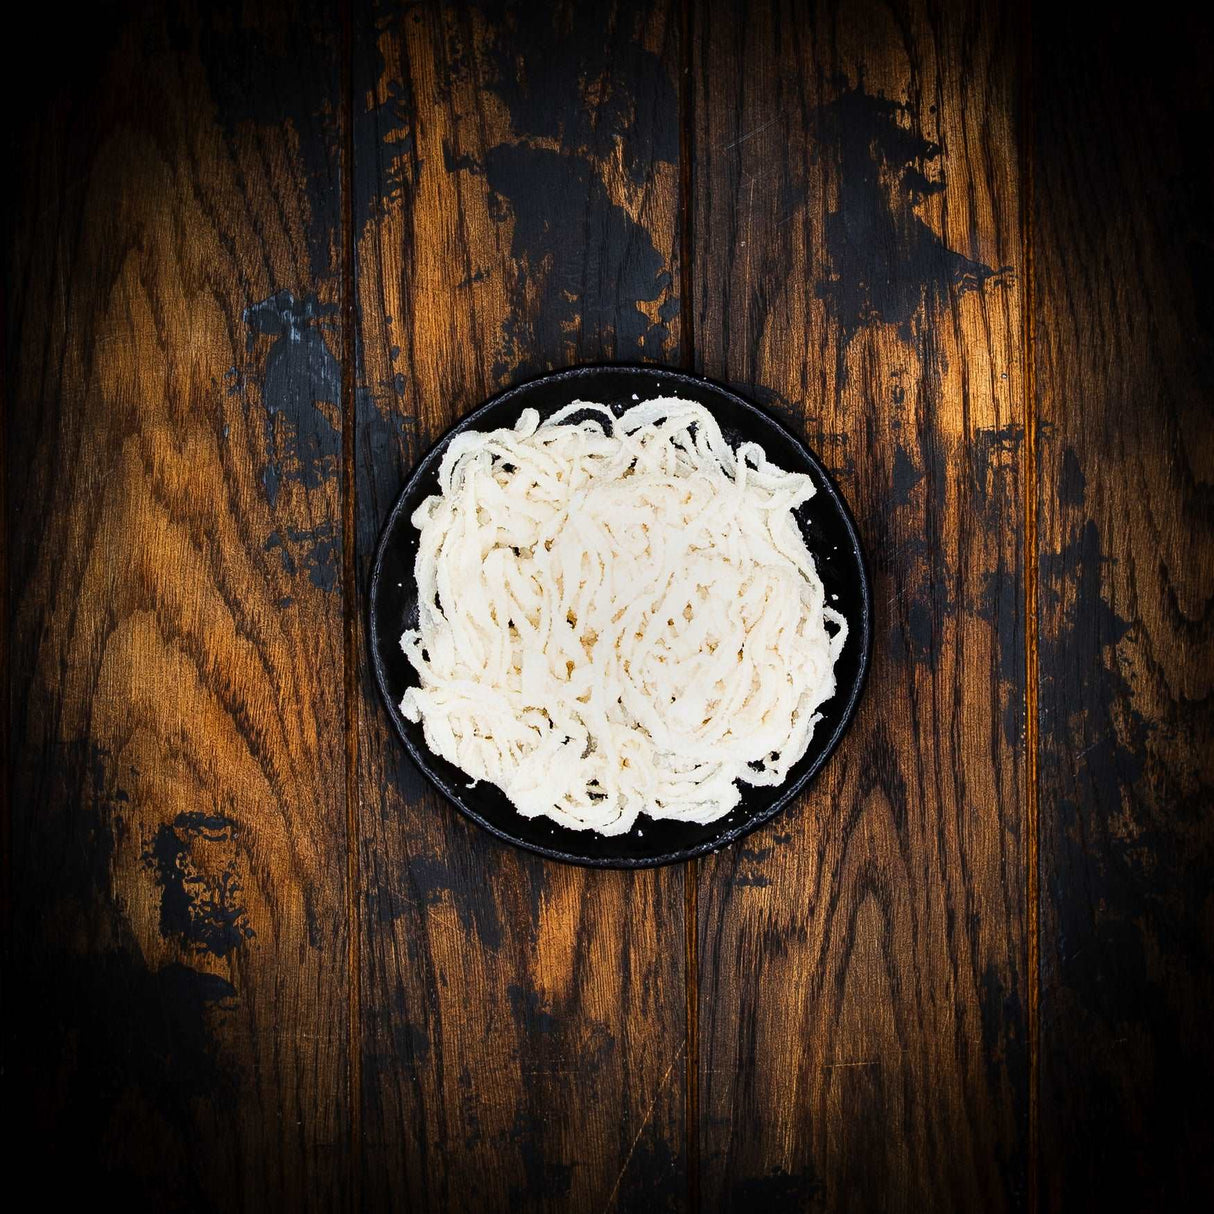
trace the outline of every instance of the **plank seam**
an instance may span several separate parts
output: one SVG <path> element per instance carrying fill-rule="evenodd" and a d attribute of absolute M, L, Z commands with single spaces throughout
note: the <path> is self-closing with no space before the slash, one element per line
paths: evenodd
<path fill-rule="evenodd" d="M 341 11 L 341 94 L 340 101 L 342 152 L 341 244 L 342 304 L 342 560 L 344 648 L 346 839 L 346 906 L 348 1003 L 347 1050 L 348 1154 L 349 1201 L 351 1210 L 361 1209 L 362 1124 L 360 919 L 358 892 L 360 888 L 358 821 L 358 634 L 357 625 L 358 595 L 356 557 L 355 445 L 356 431 L 356 358 L 354 289 L 353 140 L 354 99 L 352 14 L 350 0 L 343 0 Z"/>
<path fill-rule="evenodd" d="M 13 724 L 13 711 L 11 677 L 11 636 L 9 628 L 8 525 L 7 432 L 10 406 L 7 367 L 8 339 L 8 282 L 0 280 L 0 331 L 5 337 L 0 346 L 0 694 L 3 698 L 3 734 L 0 738 L 0 820 L 0 931 L 3 937 L 0 954 L 5 973 L 12 973 L 12 829 L 10 784 L 13 770 L 10 753 Z M 5 983 L 0 1000 L 0 1012 L 7 1024 L 11 1005 L 11 983 Z M 2 234 L 6 242 L 12 238 L 7 223 Z M 0 1055 L 8 1065 L 9 1057 L 7 1049 Z"/>
<path fill-rule="evenodd" d="M 1024 582 L 1025 623 L 1026 859 L 1028 1090 L 1027 1208 L 1030 1214 L 1037 1214 L 1039 1203 L 1040 924 L 1039 839 L 1039 620 L 1038 492 L 1039 470 L 1036 361 L 1034 186 L 1035 131 L 1032 68 L 1032 3 L 1022 9 L 1021 118 L 1020 128 L 1021 231 L 1024 290 L 1022 298 L 1022 345 L 1025 361 L 1023 378 L 1025 449 L 1024 490 L 1025 531 Z"/>
<path fill-rule="evenodd" d="M 691 0 L 681 0 L 680 11 L 679 88 L 680 138 L 680 224 L 679 245 L 680 267 L 680 338 L 681 360 L 684 371 L 695 371 L 694 312 L 691 255 L 693 239 L 693 218 L 691 204 L 692 174 L 692 160 L 694 149 L 694 131 L 692 116 Z"/>

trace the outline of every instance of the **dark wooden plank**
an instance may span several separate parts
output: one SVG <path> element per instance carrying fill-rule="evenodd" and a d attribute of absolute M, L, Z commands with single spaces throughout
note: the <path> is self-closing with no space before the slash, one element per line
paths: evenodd
<path fill-rule="evenodd" d="M 1214 1080 L 1214 1045 L 1207 1025 L 1214 1000 L 1214 939 L 1210 917 L 1210 876 L 1214 863 L 1214 632 L 1214 431 L 1211 414 L 1214 320 L 1210 292 L 1214 263 L 1214 96 L 1210 76 L 1214 31 L 1209 12 L 1087 15 L 1068 6 L 1034 7 L 1034 175 L 1036 368 L 1040 421 L 1040 611 L 1041 1035 L 1040 1120 L 1042 1209 L 1204 1209 L 1214 1191 L 1214 1117 L 1207 1094 Z"/>
<path fill-rule="evenodd" d="M 7 468 L 12 675 L 13 967 L 7 974 L 5 1086 L 19 1120 L 10 1151 L 52 1206 L 70 1192 L 147 1208 L 334 1208 L 346 1160 L 348 1001 L 342 615 L 340 486 L 338 36 L 326 5 L 248 5 L 96 6 L 68 20 L 56 9 L 30 46 L 58 48 L 35 101 L 25 98 L 6 244 Z"/>
<path fill-rule="evenodd" d="M 876 643 L 868 694 L 845 746 L 801 803 L 744 843 L 703 865 L 699 890 L 700 1010 L 699 1131 L 704 1209 L 995 1210 L 1020 1206 L 1025 1192 L 1027 1126 L 1023 392 L 1015 22 L 1009 5 L 926 6 L 723 4 L 695 8 L 692 171 L 695 362 L 705 372 L 749 388 L 819 449 L 855 508 L 875 579 Z"/>
<path fill-rule="evenodd" d="M 598 359 L 677 359 L 677 45 L 672 3 L 550 9 L 541 5 L 415 5 L 362 21 L 356 32 L 354 198 L 360 355 L 357 448 L 358 566 L 364 580 L 377 531 L 414 460 L 448 425 L 505 383 L 545 368 Z M 364 1196 L 374 1206 L 450 1210 L 680 1208 L 685 1194 L 683 1104 L 685 1057 L 682 872 L 593 872 L 554 865 L 507 848 L 463 820 L 426 788 L 403 754 L 368 679 L 360 709 L 361 963 Z"/>

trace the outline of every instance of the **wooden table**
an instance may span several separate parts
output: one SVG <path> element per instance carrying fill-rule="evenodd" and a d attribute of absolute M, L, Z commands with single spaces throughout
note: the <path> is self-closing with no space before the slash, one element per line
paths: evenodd
<path fill-rule="evenodd" d="M 1211 22 L 1150 9 L 1130 23 L 997 0 L 970 3 L 369 5 L 239 3 L 49 9 L 27 45 L 37 90 L 13 90 L 5 233 L 5 528 L 8 850 L 5 1080 L 19 1124 L 9 1170 L 30 1172 L 44 1198 L 117 1195 L 134 1208 L 492 1210 L 1192 1210 L 1214 1191 L 1214 894 L 1214 425 Z M 448 425 L 499 388 L 552 367 L 603 360 L 664 362 L 735 384 L 809 439 L 853 503 L 874 572 L 878 632 L 869 689 L 847 742 L 801 802 L 741 844 L 698 863 L 638 873 L 580 871 L 509 849 L 464 821 L 423 783 L 392 734 L 367 672 L 364 587 L 376 532 L 411 465 Z"/>

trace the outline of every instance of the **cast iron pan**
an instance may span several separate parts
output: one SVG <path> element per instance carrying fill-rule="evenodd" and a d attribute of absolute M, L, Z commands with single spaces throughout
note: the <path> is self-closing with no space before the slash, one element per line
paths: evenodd
<path fill-rule="evenodd" d="M 677 371 L 635 366 L 584 366 L 560 372 L 508 389 L 461 420 L 431 449 L 411 475 L 384 526 L 373 567 L 369 603 L 371 655 L 378 683 L 389 717 L 413 759 L 435 786 L 463 813 L 499 838 L 556 860 L 598 867 L 644 867 L 684 860 L 730 844 L 776 815 L 807 785 L 839 743 L 852 718 L 861 693 L 870 656 L 872 625 L 871 589 L 854 521 L 834 482 L 804 444 L 751 403 L 716 383 Z M 575 831 L 544 818 L 527 819 L 517 813 L 501 791 L 485 782 L 468 789 L 469 776 L 426 748 L 421 725 L 405 721 L 397 707 L 406 688 L 419 682 L 398 644 L 401 633 L 418 622 L 417 593 L 413 570 L 419 536 L 409 520 L 420 502 L 437 491 L 437 468 L 449 440 L 463 430 L 513 426 L 523 408 L 532 406 L 544 418 L 575 399 L 610 404 L 621 410 L 636 401 L 674 394 L 710 408 L 729 442 L 757 441 L 777 466 L 810 474 L 819 492 L 796 512 L 831 603 L 850 621 L 848 638 L 836 666 L 837 692 L 824 706 L 809 749 L 779 788 L 742 785 L 742 802 L 725 817 L 705 826 L 640 817 L 629 833 L 608 838 L 591 831 Z"/>

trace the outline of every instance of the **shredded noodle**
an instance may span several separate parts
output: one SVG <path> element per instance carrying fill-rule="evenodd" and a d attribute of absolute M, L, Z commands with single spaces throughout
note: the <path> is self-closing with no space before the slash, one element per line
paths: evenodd
<path fill-rule="evenodd" d="M 614 835 L 629 831 L 639 814 L 706 824 L 723 816 L 741 800 L 738 784 L 779 785 L 808 747 L 820 705 L 835 693 L 834 664 L 847 636 L 846 620 L 826 603 L 815 565 L 792 512 L 815 492 L 810 477 L 777 469 L 755 442 L 731 450 L 708 409 L 676 397 L 637 403 L 617 418 L 608 407 L 576 401 L 540 424 L 536 410 L 526 409 L 513 429 L 463 433 L 453 438 L 440 464 L 440 491 L 417 508 L 419 621 L 400 641 L 421 682 L 400 701 L 405 718 L 421 722 L 428 747 L 473 777 L 497 785 L 525 817 L 546 815 L 566 826 Z"/>

